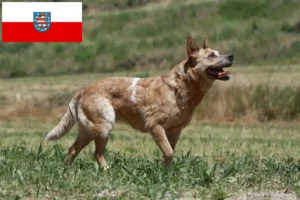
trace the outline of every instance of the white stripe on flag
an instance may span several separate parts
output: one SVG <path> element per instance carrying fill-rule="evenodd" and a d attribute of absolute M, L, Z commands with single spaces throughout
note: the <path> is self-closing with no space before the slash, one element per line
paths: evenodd
<path fill-rule="evenodd" d="M 33 12 L 51 12 L 51 22 L 82 22 L 82 2 L 2 2 L 2 22 L 33 22 Z"/>

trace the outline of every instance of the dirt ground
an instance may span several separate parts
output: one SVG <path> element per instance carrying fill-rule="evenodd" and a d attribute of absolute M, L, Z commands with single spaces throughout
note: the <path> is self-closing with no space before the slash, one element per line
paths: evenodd
<path fill-rule="evenodd" d="M 229 198 L 226 200 L 297 200 L 297 198 L 295 194 L 293 193 L 287 193 L 289 194 L 282 193 L 278 193 L 272 192 L 274 193 L 268 192 L 260 192 L 258 193 L 242 193 Z"/>
<path fill-rule="evenodd" d="M 288 193 L 270 192 L 249 192 L 247 193 L 240 193 L 228 198 L 225 199 L 228 200 L 296 200 L 298 199 L 295 193 Z M 188 195 L 185 196 L 187 197 L 180 198 L 177 200 L 201 200 L 203 199 L 194 198 Z"/>

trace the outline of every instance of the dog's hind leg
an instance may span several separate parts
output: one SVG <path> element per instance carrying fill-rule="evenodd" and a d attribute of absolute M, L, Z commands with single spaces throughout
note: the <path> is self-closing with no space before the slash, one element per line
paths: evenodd
<path fill-rule="evenodd" d="M 168 130 L 167 135 L 167 137 L 170 144 L 174 152 L 175 150 L 175 148 L 181 133 L 181 129 L 177 129 L 179 130 L 174 130 L 169 132 Z"/>
<path fill-rule="evenodd" d="M 78 126 L 79 132 L 76 140 L 73 145 L 69 148 L 68 153 L 64 162 L 67 165 L 71 165 L 73 162 L 75 158 L 80 152 L 83 148 L 87 146 L 94 138 L 88 134 L 87 135 L 87 131 L 80 123 Z"/>
<path fill-rule="evenodd" d="M 94 156 L 99 165 L 105 169 L 108 169 L 109 167 L 106 162 L 104 156 L 105 147 L 106 147 L 109 137 L 110 134 L 112 130 L 114 122 L 114 120 L 108 118 L 110 117 L 108 117 L 104 115 L 99 122 L 97 126 L 97 134 L 94 140 L 95 144 L 95 151 Z M 110 109 L 114 114 L 114 111 L 112 107 L 106 107 L 105 110 L 107 111 Z"/>
<path fill-rule="evenodd" d="M 105 148 L 106 146 L 115 121 L 115 112 L 113 107 L 107 99 L 103 98 L 99 98 L 96 102 L 95 108 L 96 107 L 98 112 L 94 114 L 95 118 L 93 119 L 94 123 L 94 132 L 93 132 L 95 136 L 94 140 L 95 144 L 95 151 L 94 156 L 99 165 L 105 169 L 108 169 L 109 167 L 106 162 L 104 158 L 104 154 Z"/>
<path fill-rule="evenodd" d="M 96 159 L 100 166 L 105 168 L 109 168 L 104 159 L 104 152 L 109 136 L 114 124 L 115 120 L 115 112 L 112 106 L 108 100 L 102 97 L 98 97 L 95 101 L 91 101 L 87 104 L 83 104 L 78 108 L 79 128 L 79 133 L 76 141 L 71 147 L 65 160 L 65 164 L 71 164 L 75 158 L 83 148 L 89 144 L 93 140 L 95 140 L 95 145 L 96 149 L 94 154 Z"/>
<path fill-rule="evenodd" d="M 95 151 L 94 156 L 99 165 L 105 169 L 108 169 L 109 167 L 106 162 L 104 156 L 105 147 L 106 147 L 108 141 L 108 137 L 103 137 L 102 135 L 98 135 L 95 139 L 94 142 L 95 140 Z"/>

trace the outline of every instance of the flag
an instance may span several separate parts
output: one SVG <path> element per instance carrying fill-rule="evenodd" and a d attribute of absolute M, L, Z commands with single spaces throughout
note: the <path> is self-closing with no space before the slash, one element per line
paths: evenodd
<path fill-rule="evenodd" d="M 82 42 L 82 2 L 2 2 L 2 42 Z"/>

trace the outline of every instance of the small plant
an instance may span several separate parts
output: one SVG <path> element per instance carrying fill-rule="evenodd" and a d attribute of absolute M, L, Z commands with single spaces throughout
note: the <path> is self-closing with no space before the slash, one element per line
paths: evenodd
<path fill-rule="evenodd" d="M 211 196 L 211 200 L 224 200 L 229 197 L 231 196 L 227 194 L 224 188 L 223 188 L 219 186 L 216 188 L 214 188 Z"/>

